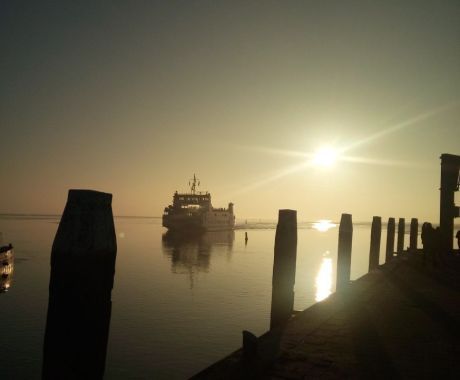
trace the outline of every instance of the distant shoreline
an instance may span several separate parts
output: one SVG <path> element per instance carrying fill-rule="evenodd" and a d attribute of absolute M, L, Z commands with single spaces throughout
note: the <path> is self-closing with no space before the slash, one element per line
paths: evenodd
<path fill-rule="evenodd" d="M 235 229 L 244 229 L 246 224 L 247 224 L 249 228 L 253 228 L 257 225 L 263 229 L 265 227 L 271 229 L 276 227 L 277 219 L 249 218 L 243 218 L 241 219 L 237 219 Z M 15 213 L 0 213 L 0 219 L 35 219 L 33 220 L 59 219 L 63 214 L 37 214 Z M 161 219 L 161 216 L 147 216 L 125 215 L 114 215 L 114 219 Z M 357 227 L 362 226 L 371 226 L 372 220 L 367 221 L 354 221 L 353 225 Z M 318 222 L 318 220 L 306 220 L 302 221 L 298 221 L 299 228 L 306 225 Z M 455 228 L 460 228 L 460 222 L 454 223 Z M 338 227 L 339 221 L 330 221 Z M 386 226 L 388 221 L 382 220 L 382 225 Z M 410 219 L 406 219 L 406 225 L 410 225 Z M 419 230 L 423 222 L 419 220 Z M 437 223 L 433 223 L 434 227 L 438 225 Z"/>
<path fill-rule="evenodd" d="M 0 218 L 17 217 L 21 218 L 50 219 L 59 218 L 63 215 L 61 214 L 35 214 L 15 213 L 0 213 Z M 141 216 L 121 215 L 114 215 L 114 218 L 118 218 L 147 219 L 158 219 L 162 217 L 160 216 Z"/>

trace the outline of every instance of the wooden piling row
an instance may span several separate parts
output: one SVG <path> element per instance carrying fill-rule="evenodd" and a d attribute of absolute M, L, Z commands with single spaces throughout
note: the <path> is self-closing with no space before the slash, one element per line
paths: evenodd
<path fill-rule="evenodd" d="M 282 326 L 292 316 L 294 300 L 294 288 L 296 264 L 297 230 L 296 210 L 279 210 L 278 224 L 276 229 L 272 286 L 273 284 L 270 329 Z M 339 228 L 338 241 L 337 264 L 336 290 L 341 291 L 350 283 L 353 228 L 352 215 L 343 213 L 341 217 Z M 379 268 L 379 261 L 381 241 L 382 223 L 380 216 L 374 216 L 372 221 L 369 256 L 369 271 Z M 387 235 L 385 257 L 385 262 L 389 262 L 393 258 L 395 238 L 395 218 L 389 217 L 387 227 Z M 397 252 L 399 256 L 404 253 L 405 219 L 399 217 L 398 226 Z M 417 248 L 418 222 L 417 218 L 412 218 L 410 230 L 410 250 L 415 251 Z"/>

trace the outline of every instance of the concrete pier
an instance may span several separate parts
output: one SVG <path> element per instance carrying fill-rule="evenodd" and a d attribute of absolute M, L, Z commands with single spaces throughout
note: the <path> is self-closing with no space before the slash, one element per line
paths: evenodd
<path fill-rule="evenodd" d="M 452 260 L 445 276 L 432 268 L 424 267 L 420 255 L 403 255 L 377 270 L 364 276 L 352 284 L 347 294 L 336 293 L 328 299 L 309 308 L 292 320 L 283 333 L 279 356 L 265 374 L 265 379 L 305 378 L 330 379 L 355 378 L 365 379 L 426 378 L 452 379 L 457 378 L 460 368 L 459 356 L 460 352 L 460 282 L 455 278 L 460 268 L 460 260 Z"/>
<path fill-rule="evenodd" d="M 268 363 L 259 362 L 258 372 L 254 372 L 254 366 L 246 367 L 242 365 L 242 350 L 237 351 L 199 373 L 193 379 L 344 379 L 402 379 L 423 378 L 456 379 L 460 370 L 460 294 L 460 257 L 450 256 L 442 269 L 423 265 L 421 253 L 404 253 L 353 282 L 343 290 L 301 312 L 288 321 L 284 329 L 269 332 L 258 338 L 259 350 L 269 350 L 278 337 L 279 350 L 275 358 Z"/>

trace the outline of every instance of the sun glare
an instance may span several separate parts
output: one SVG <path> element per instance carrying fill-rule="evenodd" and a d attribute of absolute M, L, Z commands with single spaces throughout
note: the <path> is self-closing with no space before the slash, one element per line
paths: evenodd
<path fill-rule="evenodd" d="M 326 232 L 330 229 L 336 227 L 336 224 L 333 223 L 329 220 L 320 220 L 318 221 L 313 223 L 312 227 L 318 231 L 321 232 Z"/>
<path fill-rule="evenodd" d="M 329 167 L 335 164 L 336 163 L 338 154 L 334 149 L 330 148 L 320 148 L 314 155 L 313 160 L 313 164 L 316 166 Z"/>

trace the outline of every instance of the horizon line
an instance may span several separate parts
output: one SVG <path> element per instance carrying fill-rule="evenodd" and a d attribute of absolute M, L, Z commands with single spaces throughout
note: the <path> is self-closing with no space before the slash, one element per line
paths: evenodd
<path fill-rule="evenodd" d="M 35 213 L 8 213 L 0 212 L 0 217 L 8 216 L 31 217 L 61 217 L 63 213 L 59 214 Z M 237 218 L 237 220 L 251 220 L 251 222 L 257 222 L 257 221 L 261 223 L 266 222 L 276 223 L 278 219 L 274 218 L 244 217 L 240 218 Z M 158 219 L 162 216 L 129 215 L 113 215 L 114 218 L 151 219 Z M 372 219 L 367 220 L 359 220 L 353 221 L 353 224 L 372 223 Z M 316 219 L 314 220 L 299 220 L 298 223 L 314 222 L 327 219 Z M 329 221 L 337 225 L 340 225 L 340 220 L 335 221 L 330 219 Z M 406 219 L 405 224 L 410 224 L 410 219 Z M 454 222 L 454 226 L 459 226 L 460 222 Z M 382 220 L 383 225 L 388 221 Z M 439 224 L 434 221 L 430 223 Z M 424 222 L 420 221 L 419 220 L 419 224 Z"/>

